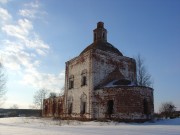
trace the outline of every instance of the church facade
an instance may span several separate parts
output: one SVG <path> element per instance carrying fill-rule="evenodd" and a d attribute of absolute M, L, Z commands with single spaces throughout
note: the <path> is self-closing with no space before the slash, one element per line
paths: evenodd
<path fill-rule="evenodd" d="M 127 57 L 122 54 L 119 50 L 109 43 L 107 41 L 107 31 L 104 27 L 104 22 L 97 22 L 97 28 L 93 32 L 94 39 L 93 43 L 86 47 L 80 54 L 80 55 L 66 62 L 65 83 L 65 88 L 64 95 L 62 96 L 52 98 L 44 99 L 43 104 L 43 108 L 42 115 L 45 117 L 58 117 L 64 119 L 92 120 L 97 119 L 109 119 L 123 121 L 143 121 L 147 120 L 152 119 L 154 111 L 154 106 L 153 89 L 149 87 L 137 86 L 136 81 L 136 61 L 132 58 Z"/>

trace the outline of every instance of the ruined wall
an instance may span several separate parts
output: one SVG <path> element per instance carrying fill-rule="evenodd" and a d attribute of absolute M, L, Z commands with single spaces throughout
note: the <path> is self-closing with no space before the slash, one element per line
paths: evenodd
<path fill-rule="evenodd" d="M 124 87 L 114 88 L 106 88 L 98 90 L 97 89 L 94 93 L 95 98 L 93 103 L 94 117 L 95 118 L 101 119 L 108 118 L 119 120 L 136 120 L 151 119 L 154 112 L 153 93 L 153 89 L 146 87 L 137 87 L 122 86 Z M 113 108 L 111 114 L 108 113 L 108 103 L 111 99 L 113 102 Z"/>
<path fill-rule="evenodd" d="M 63 96 L 59 96 L 59 97 L 44 99 L 43 101 L 43 105 L 42 116 L 45 117 L 63 117 L 63 111 L 64 113 L 63 107 L 64 109 L 64 98 Z"/>
<path fill-rule="evenodd" d="M 102 50 L 97 50 L 92 54 L 93 60 L 93 86 L 95 87 L 105 79 L 106 79 L 107 76 L 117 68 L 119 69 L 119 70 L 125 78 L 126 79 L 130 80 L 134 82 L 136 81 L 136 66 L 135 61 L 134 59 L 123 56 L 119 56 L 119 55 L 107 52 L 101 51 Z"/>
<path fill-rule="evenodd" d="M 66 117 L 82 117 L 89 118 L 90 116 L 90 92 L 92 88 L 92 77 L 91 62 L 92 64 L 91 57 L 91 53 L 89 52 L 87 52 L 82 55 L 79 56 L 74 59 L 71 60 L 66 63 L 66 71 L 65 95 L 65 110 Z M 73 75 L 74 77 L 74 84 L 73 88 L 70 89 L 69 86 L 69 77 Z M 68 114 L 68 103 L 70 99 L 67 99 L 71 97 L 72 99 L 72 110 L 71 114 Z M 86 70 L 86 85 L 83 85 L 82 87 L 82 71 L 83 71 Z M 83 100 L 85 100 L 82 102 L 86 102 L 85 108 L 85 112 L 82 116 L 81 111 L 81 105 L 82 107 L 81 99 L 84 98 Z"/>

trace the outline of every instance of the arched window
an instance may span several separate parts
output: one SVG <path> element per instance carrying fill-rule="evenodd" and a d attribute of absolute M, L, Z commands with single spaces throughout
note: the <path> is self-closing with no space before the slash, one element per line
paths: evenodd
<path fill-rule="evenodd" d="M 69 97 L 68 98 L 68 114 L 72 114 L 73 110 L 73 97 L 71 96 Z"/>
<path fill-rule="evenodd" d="M 75 88 L 74 87 L 74 75 L 71 75 L 69 78 L 69 89 Z"/>
<path fill-rule="evenodd" d="M 81 86 L 83 86 L 87 85 L 87 70 L 86 69 L 82 71 L 81 76 Z"/>
<path fill-rule="evenodd" d="M 83 93 L 80 98 L 80 112 L 81 114 L 85 114 L 86 113 L 87 101 L 87 97 L 85 93 Z"/>

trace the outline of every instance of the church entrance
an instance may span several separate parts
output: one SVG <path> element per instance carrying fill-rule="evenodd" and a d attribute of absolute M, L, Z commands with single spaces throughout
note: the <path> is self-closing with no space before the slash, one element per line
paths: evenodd
<path fill-rule="evenodd" d="M 107 103 L 107 114 L 110 115 L 113 113 L 114 101 L 113 100 L 109 100 Z"/>

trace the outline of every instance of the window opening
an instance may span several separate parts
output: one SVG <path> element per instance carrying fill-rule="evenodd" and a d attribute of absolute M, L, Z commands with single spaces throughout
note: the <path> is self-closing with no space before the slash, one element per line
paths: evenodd
<path fill-rule="evenodd" d="M 68 104 L 68 114 L 72 114 L 72 105 L 73 105 L 70 101 Z"/>
<path fill-rule="evenodd" d="M 74 76 L 72 74 L 69 79 L 69 89 L 75 88 L 74 87 Z"/>
<path fill-rule="evenodd" d="M 81 86 L 83 86 L 87 85 L 87 70 L 86 69 L 82 71 L 81 76 Z"/>
<path fill-rule="evenodd" d="M 80 101 L 81 105 L 80 108 L 80 112 L 81 114 L 85 114 L 86 112 L 87 101 L 87 97 L 85 93 L 84 92 L 81 96 Z"/>

